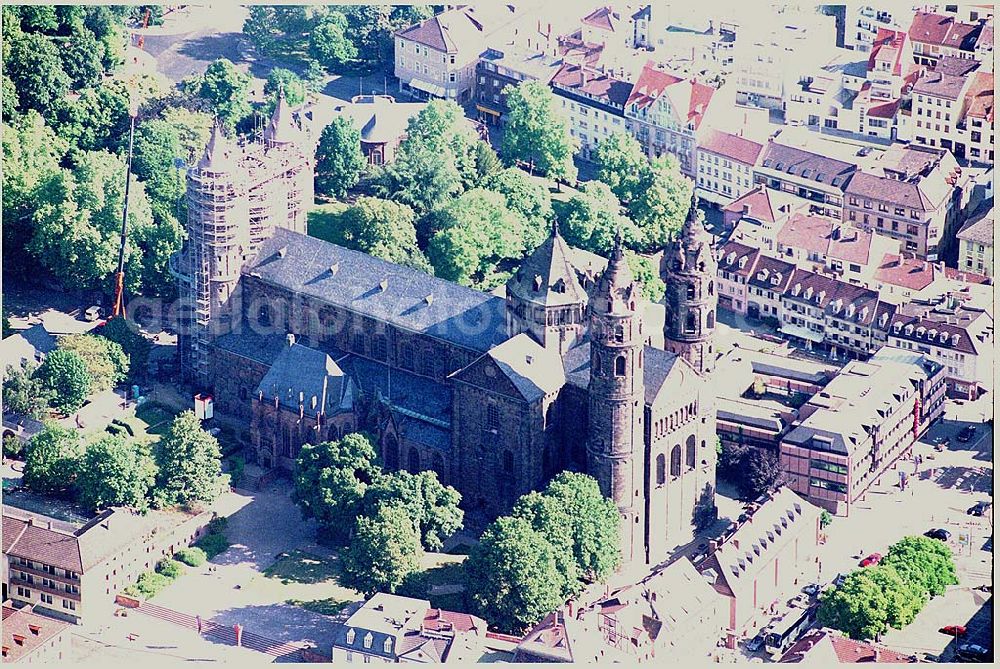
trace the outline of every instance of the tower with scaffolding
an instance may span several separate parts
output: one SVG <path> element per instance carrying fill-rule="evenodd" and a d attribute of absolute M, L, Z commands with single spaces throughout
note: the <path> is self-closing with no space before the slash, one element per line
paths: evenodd
<path fill-rule="evenodd" d="M 296 118 L 282 91 L 269 122 L 253 139 L 238 143 L 226 137 L 216 124 L 203 156 L 187 174 L 188 238 L 183 250 L 171 260 L 171 269 L 179 284 L 179 352 L 183 380 L 197 388 L 206 388 L 208 384 L 208 346 L 213 338 L 240 328 L 239 280 L 244 264 L 253 258 L 262 242 L 278 227 L 306 233 L 306 215 L 313 202 L 313 143 L 307 131 Z"/>

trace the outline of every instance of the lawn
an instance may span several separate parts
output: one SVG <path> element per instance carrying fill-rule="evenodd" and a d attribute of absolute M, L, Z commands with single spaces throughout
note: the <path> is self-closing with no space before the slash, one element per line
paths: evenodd
<path fill-rule="evenodd" d="M 340 226 L 340 216 L 347 208 L 346 204 L 337 202 L 313 206 L 307 217 L 307 230 L 309 235 L 326 241 L 333 241 L 339 238 L 337 232 Z"/>
<path fill-rule="evenodd" d="M 341 570 L 335 561 L 322 559 L 316 556 L 297 550 L 293 550 L 266 569 L 263 574 L 270 578 L 281 580 L 285 584 L 293 583 L 316 584 L 331 581 L 336 582 Z"/>
<path fill-rule="evenodd" d="M 345 600 L 341 600 L 335 597 L 306 601 L 295 599 L 291 599 L 285 600 L 287 604 L 300 607 L 315 613 L 331 616 L 337 614 L 352 602 Z"/>

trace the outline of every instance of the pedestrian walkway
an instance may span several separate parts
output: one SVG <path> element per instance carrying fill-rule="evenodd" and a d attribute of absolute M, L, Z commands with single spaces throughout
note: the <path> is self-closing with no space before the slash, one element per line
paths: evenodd
<path fill-rule="evenodd" d="M 144 601 L 139 607 L 131 610 L 183 627 L 197 631 L 204 636 L 211 637 L 229 645 L 236 645 L 236 632 L 232 626 L 219 624 L 209 620 L 202 621 L 199 629 L 199 622 L 197 617 Z M 309 648 L 304 644 L 275 641 L 243 629 L 240 646 L 287 661 L 303 661 L 303 651 Z"/>

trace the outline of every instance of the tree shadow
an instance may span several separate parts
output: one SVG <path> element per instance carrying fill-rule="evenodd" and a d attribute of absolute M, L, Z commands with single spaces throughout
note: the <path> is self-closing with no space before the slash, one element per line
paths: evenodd
<path fill-rule="evenodd" d="M 191 59 L 210 62 L 221 58 L 225 58 L 237 64 L 243 59 L 241 45 L 243 38 L 243 34 L 234 32 L 207 35 L 194 39 L 183 41 L 177 50 L 178 54 Z"/>

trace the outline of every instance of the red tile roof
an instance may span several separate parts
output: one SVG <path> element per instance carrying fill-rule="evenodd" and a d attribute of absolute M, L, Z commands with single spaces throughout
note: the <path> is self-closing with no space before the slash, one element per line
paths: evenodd
<path fill-rule="evenodd" d="M 719 265 L 720 269 L 742 276 L 749 276 L 753 273 L 758 257 L 762 257 L 758 249 L 744 245 L 734 241 L 729 241 L 718 251 Z M 740 264 L 741 259 L 746 259 L 741 268 Z"/>
<path fill-rule="evenodd" d="M 873 47 L 868 60 L 868 71 L 873 72 L 876 60 L 885 59 L 890 56 L 893 63 L 891 73 L 896 76 L 901 76 L 904 59 L 903 55 L 908 37 L 905 32 L 892 30 L 884 28 L 879 28 L 877 35 L 873 42 Z"/>
<path fill-rule="evenodd" d="M 828 218 L 797 213 L 790 217 L 778 232 L 775 239 L 780 244 L 815 252 L 825 254 L 829 245 L 828 241 L 835 224 L 833 220 Z"/>
<path fill-rule="evenodd" d="M 924 43 L 938 45 L 944 45 L 954 20 L 952 17 L 929 13 L 919 12 L 915 15 L 908 32 L 909 36 L 912 40 Z"/>
<path fill-rule="evenodd" d="M 883 646 L 866 642 L 852 640 L 832 630 L 823 629 L 811 631 L 794 644 L 780 659 L 780 663 L 796 663 L 805 661 L 813 650 L 822 644 L 829 646 L 840 663 L 857 663 L 864 662 L 887 663 L 912 663 L 917 661 L 914 656 L 897 652 Z"/>
<path fill-rule="evenodd" d="M 599 28 L 604 30 L 615 31 L 614 22 L 620 19 L 619 13 L 612 10 L 612 8 L 604 6 L 597 9 L 580 20 L 583 24 Z"/>
<path fill-rule="evenodd" d="M 899 108 L 901 100 L 899 99 L 876 104 L 868 108 L 867 115 L 871 117 L 882 118 L 893 118 Z"/>
<path fill-rule="evenodd" d="M 632 89 L 632 84 L 612 77 L 603 72 L 588 67 L 575 64 L 568 63 L 563 65 L 553 77 L 550 83 L 556 87 L 572 91 L 578 91 L 596 100 L 618 107 L 624 107 Z"/>
<path fill-rule="evenodd" d="M 646 107 L 657 99 L 667 87 L 682 81 L 682 79 L 656 66 L 653 61 L 649 61 L 643 68 L 634 86 L 631 94 L 627 102 L 628 105 L 636 104 L 641 108 Z"/>
<path fill-rule="evenodd" d="M 9 548 L 5 546 L 4 552 L 12 556 L 35 560 L 60 568 L 80 573 L 84 571 L 78 538 L 70 534 L 49 529 L 38 524 L 29 524 L 23 521 L 18 521 L 24 524 L 23 530 Z M 12 519 L 4 517 L 5 536 L 8 525 Z"/>
<path fill-rule="evenodd" d="M 729 212 L 742 213 L 744 206 L 750 206 L 750 216 L 761 221 L 773 223 L 776 219 L 775 214 L 776 207 L 773 207 L 769 195 L 769 190 L 761 184 L 724 207 L 724 211 Z"/>
<path fill-rule="evenodd" d="M 934 265 L 927 261 L 914 258 L 906 258 L 892 254 L 886 254 L 877 269 L 875 275 L 875 279 L 880 282 L 902 287 L 913 290 L 920 290 L 931 284 L 935 277 Z"/>
<path fill-rule="evenodd" d="M 2 644 L 3 648 L 3 663 L 10 663 L 17 662 L 26 657 L 64 631 L 69 627 L 68 623 L 33 613 L 26 608 L 18 610 L 7 606 L 3 606 Z M 49 662 L 54 658 L 48 658 Z"/>
<path fill-rule="evenodd" d="M 723 156 L 746 165 L 751 165 L 755 164 L 763 148 L 763 144 L 753 141 L 737 135 L 716 130 L 710 129 L 699 143 L 699 149 Z"/>
<path fill-rule="evenodd" d="M 989 123 L 993 123 L 994 119 L 994 74 L 989 72 L 976 72 L 972 77 L 972 81 L 966 96 L 968 103 L 968 108 L 965 115 L 982 119 Z"/>
<path fill-rule="evenodd" d="M 423 629 L 433 631 L 439 631 L 470 632 L 479 628 L 476 622 L 476 618 L 469 614 L 456 612 L 440 609 L 431 608 L 426 611 L 423 622 Z"/>
<path fill-rule="evenodd" d="M 690 85 L 691 89 L 687 120 L 692 125 L 694 129 L 698 129 L 711 101 L 716 89 L 712 87 L 698 82 L 694 80 L 691 80 L 684 85 Z"/>

